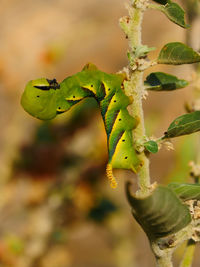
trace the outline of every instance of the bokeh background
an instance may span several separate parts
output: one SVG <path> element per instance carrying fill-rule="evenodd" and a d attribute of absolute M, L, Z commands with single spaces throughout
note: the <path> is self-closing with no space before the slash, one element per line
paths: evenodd
<path fill-rule="evenodd" d="M 96 103 L 92 100 L 86 100 L 66 114 L 62 115 L 50 122 L 44 123 L 29 116 L 20 105 L 20 97 L 27 81 L 39 77 L 57 78 L 60 82 L 66 77 L 81 70 L 87 62 L 92 62 L 106 72 L 117 72 L 127 65 L 127 40 L 118 25 L 118 19 L 127 13 L 124 0 L 73 0 L 1 0 L 0 13 L 0 103 L 1 110 L 0 121 L 1 128 L 0 133 L 0 267 L 121 267 L 156 266 L 146 237 L 140 227 L 133 219 L 124 192 L 124 182 L 133 177 L 132 173 L 125 171 L 115 171 L 119 184 L 116 190 L 111 189 L 105 175 L 105 168 L 107 160 L 106 137 L 102 120 Z M 190 181 L 188 161 L 195 159 L 197 134 L 173 140 L 175 151 L 169 151 L 164 148 L 157 154 L 151 156 L 151 180 L 166 184 L 172 181 Z M 151 136 L 160 137 L 174 118 L 185 112 L 184 104 L 193 100 L 193 82 L 189 87 L 169 93 L 151 92 L 144 104 L 147 133 Z M 146 12 L 143 25 L 143 43 L 158 48 L 150 54 L 150 58 L 154 59 L 164 44 L 173 41 L 186 41 L 193 29 L 185 30 L 172 23 L 161 13 L 151 10 Z M 151 71 L 164 71 L 192 81 L 195 69 L 186 65 L 176 67 L 160 65 L 156 66 L 145 72 L 145 76 Z M 176 253 L 175 262 L 179 261 L 184 249 L 183 245 Z M 192 34 L 192 45 L 198 50 L 198 40 Z M 194 266 L 199 266 L 198 248 L 195 255 Z"/>

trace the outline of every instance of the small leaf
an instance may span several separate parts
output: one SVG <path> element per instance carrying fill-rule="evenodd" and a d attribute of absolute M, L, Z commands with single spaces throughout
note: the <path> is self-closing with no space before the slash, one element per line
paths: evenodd
<path fill-rule="evenodd" d="M 137 221 L 141 226 L 148 236 L 152 238 L 157 238 L 164 237 L 171 234 L 175 233 L 187 226 L 191 222 L 191 218 L 189 210 L 181 201 L 171 189 L 167 187 L 161 186 L 157 186 L 154 190 L 148 197 L 140 198 L 132 194 L 130 188 L 130 184 L 127 184 L 126 189 L 127 197 L 130 204 L 133 209 L 132 211 L 133 215 Z"/>
<path fill-rule="evenodd" d="M 190 26 L 185 23 L 185 11 L 177 4 L 173 2 L 168 0 L 166 5 L 159 8 L 171 21 L 180 26 L 184 28 L 188 28 Z"/>
<path fill-rule="evenodd" d="M 135 48 L 134 57 L 139 58 L 145 57 L 148 53 L 156 49 L 155 47 L 149 47 L 146 45 L 141 45 L 139 46 L 138 46 Z"/>
<path fill-rule="evenodd" d="M 152 153 L 157 153 L 158 151 L 158 146 L 156 142 L 152 140 L 149 141 L 144 143 L 144 147 L 147 148 L 145 149 Z"/>
<path fill-rule="evenodd" d="M 166 44 L 161 50 L 158 59 L 158 63 L 161 64 L 170 64 L 174 65 L 187 64 L 195 63 L 200 61 L 200 55 L 191 48 L 184 44 L 179 42 L 174 42 Z"/>
<path fill-rule="evenodd" d="M 165 134 L 165 138 L 171 138 L 189 134 L 194 133 L 198 131 L 200 131 L 200 111 L 196 111 L 194 112 L 182 115 L 175 119 L 170 125 L 166 133 Z"/>
<path fill-rule="evenodd" d="M 153 0 L 153 1 L 163 5 L 167 4 L 168 1 L 166 0 Z"/>
<path fill-rule="evenodd" d="M 173 190 L 178 197 L 184 200 L 184 201 L 193 199 L 198 200 L 200 200 L 200 184 L 192 184 L 182 183 L 184 184 L 178 183 L 170 183 L 168 186 L 169 188 Z"/>
<path fill-rule="evenodd" d="M 146 81 L 144 83 L 148 90 L 159 91 L 168 91 L 175 90 L 177 89 L 186 87 L 188 84 L 188 82 L 182 79 L 179 79 L 175 76 L 161 72 L 155 72 L 153 73 L 152 73 L 146 77 Z"/>

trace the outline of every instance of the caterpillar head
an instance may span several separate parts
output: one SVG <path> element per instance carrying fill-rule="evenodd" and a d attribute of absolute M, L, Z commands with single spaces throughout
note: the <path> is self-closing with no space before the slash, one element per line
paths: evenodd
<path fill-rule="evenodd" d="M 21 99 L 21 104 L 23 107 L 25 111 L 26 111 L 33 116 L 39 119 L 44 120 L 48 120 L 52 119 L 58 114 L 59 98 L 59 92 L 60 86 L 55 79 L 51 80 L 45 79 L 46 78 L 42 78 L 38 79 L 29 81 L 25 88 L 24 92 Z M 71 106 L 66 100 L 65 107 L 65 111 L 71 107 Z"/>

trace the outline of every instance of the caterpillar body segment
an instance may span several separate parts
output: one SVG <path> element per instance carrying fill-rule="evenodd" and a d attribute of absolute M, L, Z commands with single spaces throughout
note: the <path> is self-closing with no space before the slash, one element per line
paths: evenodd
<path fill-rule="evenodd" d="M 112 172 L 112 168 L 127 169 L 137 172 L 141 166 L 141 162 L 134 148 L 134 144 L 132 136 L 132 130 L 138 125 L 138 119 L 131 116 L 126 108 L 132 101 L 130 97 L 126 96 L 122 88 L 124 76 L 120 74 L 108 74 L 98 70 L 93 64 L 87 64 L 82 71 L 65 79 L 60 83 L 59 85 L 55 79 L 51 80 L 43 78 L 28 82 L 21 99 L 21 103 L 23 107 L 28 113 L 37 118 L 44 120 L 48 120 L 53 119 L 57 115 L 66 111 L 86 97 L 94 97 L 97 101 L 99 105 L 107 134 L 108 154 L 107 176 L 111 182 L 111 187 L 116 187 L 117 184 Z"/>

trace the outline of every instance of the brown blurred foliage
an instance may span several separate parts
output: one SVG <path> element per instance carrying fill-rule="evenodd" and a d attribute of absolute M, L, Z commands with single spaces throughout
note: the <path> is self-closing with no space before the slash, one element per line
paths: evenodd
<path fill-rule="evenodd" d="M 0 267 L 121 267 L 154 266 L 154 260 L 149 247 L 147 238 L 131 216 L 124 192 L 124 181 L 133 175 L 129 172 L 120 171 L 115 174 L 119 179 L 119 187 L 113 191 L 105 177 L 105 168 L 107 159 L 106 140 L 100 113 L 95 102 L 86 100 L 67 114 L 62 115 L 52 122 L 42 123 L 26 114 L 20 105 L 20 96 L 27 81 L 42 76 L 50 78 L 56 77 L 59 81 L 80 70 L 88 62 L 92 62 L 104 71 L 115 72 L 127 65 L 127 40 L 118 25 L 118 19 L 126 13 L 123 0 L 86 0 L 82 1 L 56 0 L 2 0 L 0 10 L 0 105 L 1 109 L 0 156 Z M 192 98 L 192 86 L 172 93 L 150 93 L 144 104 L 147 129 L 150 135 L 160 136 L 174 118 L 184 112 L 184 103 Z M 184 181 L 189 176 L 187 162 L 194 157 L 194 138 L 181 138 L 175 142 L 176 152 L 163 149 L 156 155 L 151 156 L 151 167 L 152 179 L 165 183 L 172 180 Z M 143 22 L 143 43 L 157 48 L 149 57 L 155 58 L 160 48 L 166 43 L 172 41 L 185 41 L 185 31 L 165 18 L 163 14 L 155 11 L 147 11 Z M 189 66 L 172 67 L 168 66 L 155 66 L 144 75 L 152 71 L 166 71 L 191 81 L 193 69 Z M 182 252 L 181 248 L 177 255 L 178 260 Z"/>

